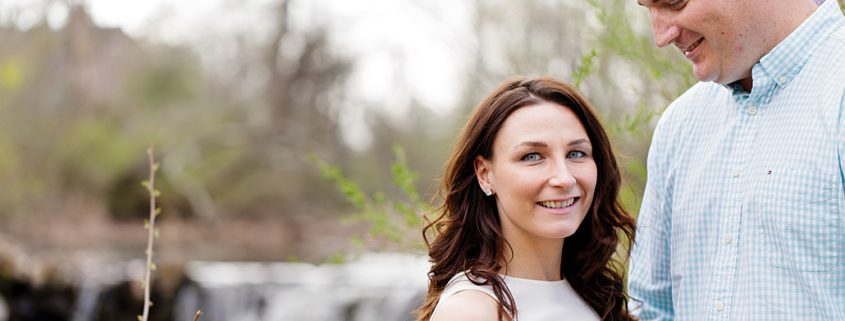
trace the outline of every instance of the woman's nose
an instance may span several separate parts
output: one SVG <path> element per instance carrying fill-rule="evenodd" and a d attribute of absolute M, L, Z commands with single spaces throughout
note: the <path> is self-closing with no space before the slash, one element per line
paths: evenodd
<path fill-rule="evenodd" d="M 575 185 L 576 181 L 575 177 L 574 177 L 566 165 L 558 165 L 553 174 L 549 179 L 549 185 L 553 186 L 558 187 L 568 188 Z"/>

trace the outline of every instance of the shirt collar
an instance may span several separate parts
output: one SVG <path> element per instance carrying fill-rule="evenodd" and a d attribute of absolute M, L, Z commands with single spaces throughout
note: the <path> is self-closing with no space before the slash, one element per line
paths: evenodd
<path fill-rule="evenodd" d="M 836 30 L 841 27 L 845 21 L 842 17 L 842 13 L 837 0 L 827 0 L 805 21 L 795 30 L 763 57 L 752 69 L 752 77 L 755 89 L 760 85 L 773 85 L 783 88 L 800 72 L 818 45 L 822 43 Z M 737 95 L 743 91 L 737 82 L 725 85 Z M 766 88 L 761 91 L 769 91 L 773 88 Z"/>

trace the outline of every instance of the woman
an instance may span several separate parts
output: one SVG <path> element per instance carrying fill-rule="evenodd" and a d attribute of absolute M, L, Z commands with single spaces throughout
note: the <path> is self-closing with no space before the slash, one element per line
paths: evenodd
<path fill-rule="evenodd" d="M 482 101 L 464 127 L 451 158 L 447 164 L 441 192 L 444 202 L 438 209 L 440 215 L 424 229 L 423 233 L 429 246 L 432 264 L 428 294 L 418 313 L 418 321 L 485 320 L 540 321 L 551 320 L 634 320 L 627 308 L 627 298 L 623 290 L 623 262 L 628 255 L 613 258 L 621 241 L 628 249 L 635 230 L 634 221 L 617 202 L 621 178 L 608 138 L 588 102 L 574 87 L 550 78 L 518 78 L 506 82 Z M 429 242 L 428 234 L 435 234 L 434 242 Z"/>

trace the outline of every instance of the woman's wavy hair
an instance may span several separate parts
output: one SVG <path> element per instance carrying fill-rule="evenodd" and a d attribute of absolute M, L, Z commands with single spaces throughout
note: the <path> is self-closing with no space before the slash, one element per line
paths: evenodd
<path fill-rule="evenodd" d="M 621 183 L 621 175 L 607 136 L 587 99 L 573 86 L 551 78 L 526 78 L 518 77 L 507 81 L 485 98 L 475 109 L 463 129 L 447 163 L 438 196 L 443 202 L 435 211 L 436 218 L 423 229 L 423 236 L 428 246 L 431 264 L 428 292 L 423 304 L 417 311 L 418 321 L 429 320 L 449 280 L 458 273 L 465 271 L 473 283 L 491 286 L 499 302 L 499 320 L 504 320 L 504 315 L 517 316 L 517 309 L 512 296 L 498 273 L 507 261 L 505 247 L 510 246 L 503 237 L 495 198 L 485 196 L 478 183 L 473 164 L 478 154 L 491 160 L 494 139 L 507 118 L 517 109 L 546 102 L 558 104 L 573 111 L 586 130 L 592 144 L 597 171 L 597 183 L 593 200 L 588 214 L 575 233 L 566 239 L 564 244 L 561 274 L 584 300 L 598 313 L 602 320 L 636 320 L 629 312 L 623 284 L 624 268 L 635 231 L 635 221 L 623 208 L 617 198 Z M 432 242 L 429 235 L 435 236 Z"/>

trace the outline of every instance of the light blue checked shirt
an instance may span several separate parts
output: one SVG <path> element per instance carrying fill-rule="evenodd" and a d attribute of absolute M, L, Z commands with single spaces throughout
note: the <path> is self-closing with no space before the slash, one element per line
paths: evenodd
<path fill-rule="evenodd" d="M 749 94 L 733 86 L 724 86 L 710 82 L 698 83 L 669 106 L 657 126 L 648 158 L 648 179 L 639 219 L 639 228 L 631 263 L 629 290 L 642 320 L 820 320 L 845 321 L 845 191 L 843 187 L 845 160 L 845 20 L 836 1 L 827 0 L 809 19 L 752 67 L 753 89 Z"/>

